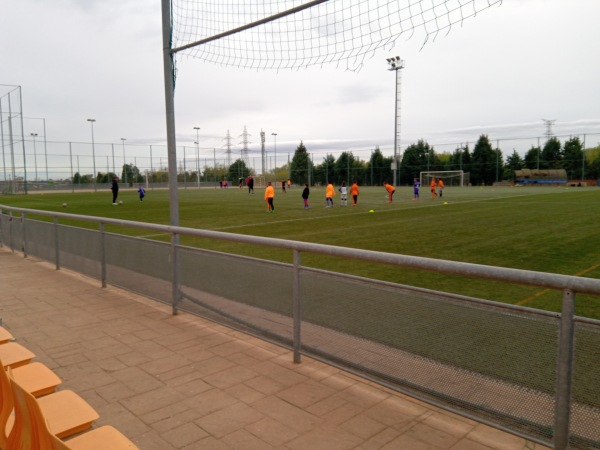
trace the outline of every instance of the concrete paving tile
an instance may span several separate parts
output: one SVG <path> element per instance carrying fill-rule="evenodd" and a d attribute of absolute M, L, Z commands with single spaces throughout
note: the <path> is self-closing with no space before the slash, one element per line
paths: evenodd
<path fill-rule="evenodd" d="M 209 436 L 208 433 L 193 423 L 188 422 L 180 426 L 165 432 L 161 434 L 161 437 L 176 448 L 180 448 L 197 442 Z"/>
<path fill-rule="evenodd" d="M 252 379 L 258 376 L 258 374 L 252 370 L 248 368 L 232 365 L 232 366 L 213 374 L 204 377 L 205 382 L 217 388 L 224 390 L 236 385 Z"/>
<path fill-rule="evenodd" d="M 427 425 L 450 434 L 461 438 L 474 429 L 475 425 L 466 419 L 462 420 L 456 416 L 443 413 L 444 412 L 434 412 L 426 417 L 422 422 Z"/>
<path fill-rule="evenodd" d="M 384 393 L 373 387 L 361 383 L 357 383 L 347 388 L 340 392 L 340 396 L 349 402 L 354 403 L 365 408 L 368 408 L 381 402 L 390 397 L 389 394 Z"/>
<path fill-rule="evenodd" d="M 161 387 L 151 391 L 145 392 L 123 400 L 121 402 L 124 406 L 137 415 L 143 415 L 156 410 L 184 400 L 184 396 L 180 394 L 172 388 L 168 387 Z"/>
<path fill-rule="evenodd" d="M 469 439 L 462 439 L 453 446 L 448 450 L 493 450 L 492 448 L 485 445 Z"/>
<path fill-rule="evenodd" d="M 359 414 L 354 416 L 340 425 L 340 428 L 359 437 L 363 440 L 367 440 L 380 433 L 387 428 L 385 425 L 363 414 Z"/>
<path fill-rule="evenodd" d="M 233 448 L 225 443 L 223 440 L 219 440 L 209 435 L 207 438 L 200 440 L 181 449 L 182 450 L 233 450 Z"/>
<path fill-rule="evenodd" d="M 474 441 L 488 446 L 495 450 L 520 450 L 524 448 L 524 443 L 522 438 L 508 434 L 484 424 L 478 424 L 471 432 L 467 434 L 467 438 Z"/>
<path fill-rule="evenodd" d="M 292 450 L 304 450 L 308 449 L 315 450 L 348 450 L 353 449 L 363 441 L 356 436 L 346 432 L 334 426 L 322 426 L 311 430 L 302 434 L 297 438 L 286 444 L 286 447 Z"/>
<path fill-rule="evenodd" d="M 258 376 L 254 378 L 246 381 L 244 384 L 251 387 L 265 395 L 272 395 L 277 393 L 286 388 L 286 386 L 278 381 L 268 376 Z"/>
<path fill-rule="evenodd" d="M 402 432 L 398 430 L 391 428 L 385 428 L 385 429 L 358 445 L 355 450 L 378 450 L 392 441 L 398 437 Z"/>
<path fill-rule="evenodd" d="M 187 408 L 182 411 L 168 416 L 158 421 L 152 422 L 152 428 L 161 433 L 161 434 L 172 430 L 182 426 L 188 423 L 192 423 L 201 417 L 197 412 L 190 408 Z"/>
<path fill-rule="evenodd" d="M 307 432 L 322 422 L 322 419 L 290 404 L 276 397 L 267 397 L 254 403 L 253 406 L 256 410 L 266 416 L 279 421 L 299 434 Z"/>
<path fill-rule="evenodd" d="M 225 389 L 225 392 L 239 400 L 245 403 L 250 405 L 255 402 L 265 397 L 265 395 L 250 387 L 245 384 L 238 384 Z"/>
<path fill-rule="evenodd" d="M 277 396 L 292 404 L 301 408 L 306 408 L 324 399 L 335 395 L 338 391 L 311 380 L 305 382 L 299 383 L 284 390 L 277 393 Z"/>
<path fill-rule="evenodd" d="M 169 354 L 168 356 L 160 358 L 156 358 L 141 364 L 138 366 L 143 370 L 152 375 L 159 376 L 162 374 L 189 366 L 190 362 L 188 359 L 180 355 Z"/>
<path fill-rule="evenodd" d="M 231 433 L 238 431 L 251 424 L 260 420 L 263 416 L 253 408 L 238 402 L 235 403 L 198 419 L 194 422 L 216 438 L 221 438 Z"/>
<path fill-rule="evenodd" d="M 275 448 L 259 438 L 245 430 L 238 430 L 225 436 L 221 439 L 232 448 L 238 450 L 266 450 L 275 449 Z"/>
<path fill-rule="evenodd" d="M 420 450 L 445 450 L 449 447 L 438 447 L 405 434 L 401 434 L 401 435 L 382 447 L 381 446 L 381 450 L 397 450 L 401 449 Z"/>
<path fill-rule="evenodd" d="M 449 448 L 456 444 L 460 439 L 460 437 L 447 433 L 441 430 L 427 425 L 423 423 L 416 423 L 404 434 L 425 442 L 439 448 Z"/>
<path fill-rule="evenodd" d="M 107 402 L 113 402 L 117 401 L 134 396 L 136 393 L 130 388 L 125 384 L 120 382 L 115 382 L 110 384 L 98 387 L 94 391 Z"/>
<path fill-rule="evenodd" d="M 317 416 L 323 416 L 331 414 L 333 410 L 334 411 L 340 408 L 354 407 L 354 405 L 349 402 L 338 395 L 334 395 L 323 399 L 305 408 L 309 412 Z M 363 409 L 355 408 L 358 410 L 362 410 Z"/>
<path fill-rule="evenodd" d="M 370 417 L 389 426 L 403 427 L 408 421 L 412 421 L 430 412 L 426 407 L 415 404 L 396 397 L 391 397 L 367 409 L 365 413 Z"/>
<path fill-rule="evenodd" d="M 270 361 L 264 361 L 254 366 L 253 365 L 253 370 L 260 374 L 266 375 L 276 380 L 280 383 L 289 386 L 291 386 L 305 381 L 309 378 L 304 375 L 295 372 L 287 368 L 281 366 Z"/>
<path fill-rule="evenodd" d="M 111 375 L 114 379 L 126 384 L 131 390 L 137 394 L 139 394 L 157 389 L 163 387 L 164 383 L 149 374 L 138 367 L 126 367 L 126 368 L 112 372 Z"/>
<path fill-rule="evenodd" d="M 218 389 L 211 389 L 195 396 L 187 396 L 184 401 L 185 404 L 199 412 L 201 416 L 205 416 L 234 404 L 238 402 L 236 398 Z"/>
<path fill-rule="evenodd" d="M 139 416 L 141 420 L 150 425 L 155 429 L 160 427 L 160 423 L 167 421 L 171 418 L 180 414 L 183 414 L 191 408 L 183 402 L 165 406 L 162 408 Z"/>
<path fill-rule="evenodd" d="M 297 437 L 300 434 L 276 420 L 268 417 L 265 417 L 260 420 L 246 426 L 246 430 L 275 448 L 282 448 L 284 444 Z"/>

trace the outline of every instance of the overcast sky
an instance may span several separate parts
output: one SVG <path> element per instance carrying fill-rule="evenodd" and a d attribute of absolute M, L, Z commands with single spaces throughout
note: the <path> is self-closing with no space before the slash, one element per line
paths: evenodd
<path fill-rule="evenodd" d="M 556 135 L 586 134 L 587 147 L 600 143 L 600 64 L 598 54 L 600 43 L 600 0 L 505 0 L 501 6 L 489 9 L 423 46 L 424 36 L 416 32 L 410 39 L 401 37 L 391 51 L 383 51 L 366 60 L 363 69 L 357 73 L 331 67 L 279 72 L 224 68 L 193 59 L 179 59 L 175 104 L 177 144 L 194 146 L 197 126 L 202 149 L 224 153 L 225 135 L 229 129 L 235 151 L 239 151 L 242 131 L 247 127 L 252 149 L 258 149 L 261 128 L 267 135 L 267 148 L 273 146 L 273 132 L 277 133 L 277 150 L 283 154 L 293 151 L 302 139 L 310 152 L 360 151 L 378 146 L 391 156 L 394 134 L 394 72 L 387 70 L 386 58 L 398 55 L 404 60 L 401 94 L 401 143 L 403 147 L 423 137 L 439 151 L 453 151 L 452 143 L 473 142 L 483 133 L 493 140 L 544 135 L 543 118 L 557 120 L 553 130 Z M 0 84 L 22 86 L 23 116 L 46 119 L 47 140 L 90 142 L 90 117 L 95 119 L 94 129 L 96 142 L 121 144 L 122 137 L 130 144 L 160 144 L 166 141 L 160 0 L 20 0 L 3 2 L 0 18 Z M 500 143 L 505 155 L 531 147 L 533 140 Z M 25 135 L 43 133 L 41 120 L 25 119 Z"/>

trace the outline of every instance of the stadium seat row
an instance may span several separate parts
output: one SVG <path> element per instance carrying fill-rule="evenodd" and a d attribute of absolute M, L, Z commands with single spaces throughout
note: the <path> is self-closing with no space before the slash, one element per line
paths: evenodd
<path fill-rule="evenodd" d="M 0 450 L 46 450 L 139 449 L 130 440 L 113 427 L 107 426 L 91 429 L 93 422 L 99 418 L 98 414 L 86 401 L 71 390 L 55 390 L 62 380 L 46 366 L 38 362 L 31 362 L 35 355 L 26 348 L 15 342 L 13 336 L 4 328 L 0 326 Z"/>

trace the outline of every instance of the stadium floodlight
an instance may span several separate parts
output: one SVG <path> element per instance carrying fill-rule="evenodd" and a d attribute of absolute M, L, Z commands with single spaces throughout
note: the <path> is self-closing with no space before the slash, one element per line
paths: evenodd
<path fill-rule="evenodd" d="M 124 161 L 123 166 L 124 183 L 127 184 L 127 174 L 126 161 L 125 148 L 125 144 L 126 138 L 120 138 L 122 142 L 123 158 Z"/>
<path fill-rule="evenodd" d="M 274 176 L 274 182 L 276 182 L 276 154 L 277 146 L 276 148 L 277 142 L 277 133 L 271 133 L 272 136 L 274 136 Z"/>
<path fill-rule="evenodd" d="M 95 193 L 97 191 L 96 180 L 96 173 L 95 156 L 95 152 L 94 131 L 94 124 L 96 120 L 94 119 L 89 119 L 88 117 L 87 121 L 90 122 L 91 126 L 92 145 L 93 167 L 93 179 L 94 189 Z"/>
<path fill-rule="evenodd" d="M 401 83 L 400 69 L 404 68 L 404 61 L 398 56 L 391 58 L 386 58 L 389 65 L 388 70 L 395 71 L 396 75 L 395 106 L 395 123 L 394 142 L 393 173 L 393 186 L 397 186 L 398 176 L 397 178 L 398 156 L 398 152 L 400 128 L 399 119 L 400 121 L 400 81 Z"/>
<path fill-rule="evenodd" d="M 37 160 L 36 142 L 36 138 L 38 135 L 38 133 L 31 133 L 29 134 L 33 137 L 34 149 L 34 157 L 35 177 L 35 181 L 39 180 L 38 179 Z"/>

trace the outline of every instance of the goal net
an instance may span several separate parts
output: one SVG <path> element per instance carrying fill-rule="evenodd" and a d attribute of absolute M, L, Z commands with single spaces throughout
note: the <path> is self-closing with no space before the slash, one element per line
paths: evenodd
<path fill-rule="evenodd" d="M 432 178 L 438 179 L 442 179 L 445 186 L 469 186 L 469 174 L 461 170 L 456 170 L 454 171 L 424 171 L 420 172 L 420 180 L 421 186 L 429 186 L 431 182 Z"/>
<path fill-rule="evenodd" d="M 370 58 L 380 49 L 390 50 L 398 39 L 406 40 L 416 36 L 422 37 L 423 45 L 463 25 L 464 21 L 473 17 L 485 10 L 502 4 L 502 0 L 236 0 L 171 0 L 172 52 L 184 57 L 191 57 L 219 65 L 264 70 L 298 69 L 332 63 L 350 70 L 360 70 L 365 58 Z"/>

